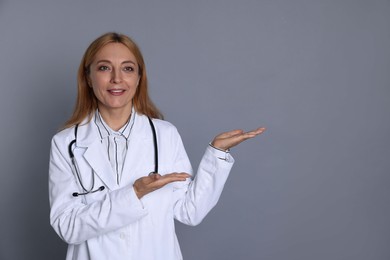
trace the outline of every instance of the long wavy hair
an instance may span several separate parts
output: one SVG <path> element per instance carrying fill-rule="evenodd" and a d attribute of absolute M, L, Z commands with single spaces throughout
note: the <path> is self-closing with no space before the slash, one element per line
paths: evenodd
<path fill-rule="evenodd" d="M 153 103 L 150 98 L 148 92 L 148 86 L 146 70 L 144 60 L 141 51 L 135 42 L 129 37 L 125 35 L 113 32 L 109 32 L 99 37 L 90 44 L 82 58 L 78 71 L 77 81 L 78 87 L 77 85 L 78 91 L 75 107 L 72 115 L 69 120 L 65 123 L 63 129 L 79 124 L 87 118 L 91 120 L 93 113 L 97 108 L 97 99 L 88 83 L 88 76 L 90 72 L 90 66 L 99 50 L 109 43 L 120 43 L 126 46 L 135 57 L 139 67 L 139 72 L 140 80 L 135 94 L 133 98 L 133 104 L 136 112 L 153 118 L 163 119 L 163 115 Z"/>

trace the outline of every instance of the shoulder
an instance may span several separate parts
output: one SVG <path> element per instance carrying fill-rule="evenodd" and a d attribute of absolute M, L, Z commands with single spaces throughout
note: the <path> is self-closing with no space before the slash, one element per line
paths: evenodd
<path fill-rule="evenodd" d="M 53 147 L 54 146 L 61 146 L 65 145 L 71 141 L 72 140 L 73 140 L 75 135 L 74 134 L 75 126 L 73 126 L 62 130 L 58 132 L 53 136 L 51 142 Z"/>
<path fill-rule="evenodd" d="M 167 121 L 159 119 L 152 119 L 153 122 L 156 127 L 157 128 L 169 131 L 177 131 L 177 128 L 171 123 Z"/>
<path fill-rule="evenodd" d="M 89 125 L 91 121 L 87 118 L 83 120 L 83 122 L 77 125 L 77 131 L 76 129 L 76 125 L 74 125 L 72 126 L 61 130 L 54 135 L 52 139 L 52 142 L 56 142 L 59 143 L 63 142 L 67 143 L 74 139 L 75 139 L 76 131 L 79 132 L 77 133 L 84 131 L 80 129 L 88 128 Z"/>
<path fill-rule="evenodd" d="M 64 138 L 74 133 L 75 129 L 75 126 L 71 126 L 73 127 L 70 127 L 63 129 L 56 133 L 56 134 L 52 137 L 57 139 L 60 138 Z"/>
<path fill-rule="evenodd" d="M 92 125 L 92 120 L 88 118 L 85 118 L 81 123 L 76 126 L 76 125 L 63 129 L 58 132 L 53 136 L 52 141 L 57 142 L 63 142 L 67 143 L 75 139 L 76 133 L 77 131 L 77 140 L 79 141 L 84 138 L 86 134 L 90 134 L 89 131 L 91 131 Z"/>
<path fill-rule="evenodd" d="M 166 136 L 178 137 L 179 135 L 179 133 L 176 127 L 170 122 L 164 120 L 158 119 L 152 119 L 154 126 L 155 124 L 156 131 Z"/>
<path fill-rule="evenodd" d="M 64 139 L 68 138 L 68 137 L 73 135 L 74 137 L 75 126 L 74 126 L 67 128 L 63 129 L 56 133 L 53 137 L 53 139 L 57 140 L 60 139 Z"/>

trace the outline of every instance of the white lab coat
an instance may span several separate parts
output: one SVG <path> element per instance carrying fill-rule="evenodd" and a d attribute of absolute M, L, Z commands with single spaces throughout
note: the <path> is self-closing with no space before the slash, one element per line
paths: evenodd
<path fill-rule="evenodd" d="M 73 198 L 72 193 L 83 191 L 76 176 L 68 152 L 68 145 L 74 138 L 74 128 L 65 129 L 54 136 L 52 141 L 49 170 L 50 221 L 53 228 L 62 239 L 69 244 L 66 259 L 86 259 L 119 260 L 127 259 L 144 260 L 165 260 L 182 259 L 181 253 L 175 232 L 174 219 L 189 225 L 198 225 L 217 202 L 234 161 L 230 155 L 208 146 L 199 166 L 196 177 L 188 181 L 171 183 L 158 190 L 148 194 L 139 200 L 134 191 L 133 186 L 134 181 L 154 170 L 154 154 L 153 137 L 147 117 L 136 113 L 120 184 L 118 184 L 93 120 L 78 127 L 77 140 L 73 150 L 84 186 L 89 189 L 92 182 L 92 172 L 95 177 L 94 190 L 103 185 L 105 190 Z M 175 127 L 166 121 L 153 119 L 157 135 L 159 159 L 159 171 L 161 175 L 174 172 L 186 172 L 192 174 L 191 166 L 180 137 Z"/>

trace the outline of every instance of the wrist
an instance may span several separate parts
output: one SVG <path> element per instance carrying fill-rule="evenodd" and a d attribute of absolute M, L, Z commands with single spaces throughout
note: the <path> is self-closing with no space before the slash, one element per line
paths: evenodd
<path fill-rule="evenodd" d="M 223 149 L 225 148 L 216 146 L 214 142 L 210 142 L 209 145 L 213 148 L 223 152 L 228 153 L 230 152 L 230 149 L 229 148 Z"/>

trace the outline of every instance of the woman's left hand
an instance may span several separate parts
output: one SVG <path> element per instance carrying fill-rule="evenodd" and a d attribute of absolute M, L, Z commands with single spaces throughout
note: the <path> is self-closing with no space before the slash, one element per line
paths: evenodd
<path fill-rule="evenodd" d="M 169 183 L 177 181 L 185 181 L 186 179 L 191 177 L 191 175 L 187 173 L 174 173 L 166 174 L 162 176 L 160 174 L 156 173 L 154 174 L 150 174 L 147 176 L 142 177 L 136 180 L 133 185 L 134 189 L 135 192 L 138 198 L 140 199 L 145 195 L 154 191 L 161 188 Z"/>
<path fill-rule="evenodd" d="M 219 134 L 214 139 L 210 144 L 216 148 L 227 151 L 229 149 L 239 144 L 244 141 L 252 138 L 264 132 L 266 128 L 262 127 L 255 130 L 247 132 L 245 132 L 242 130 L 235 130 Z"/>

